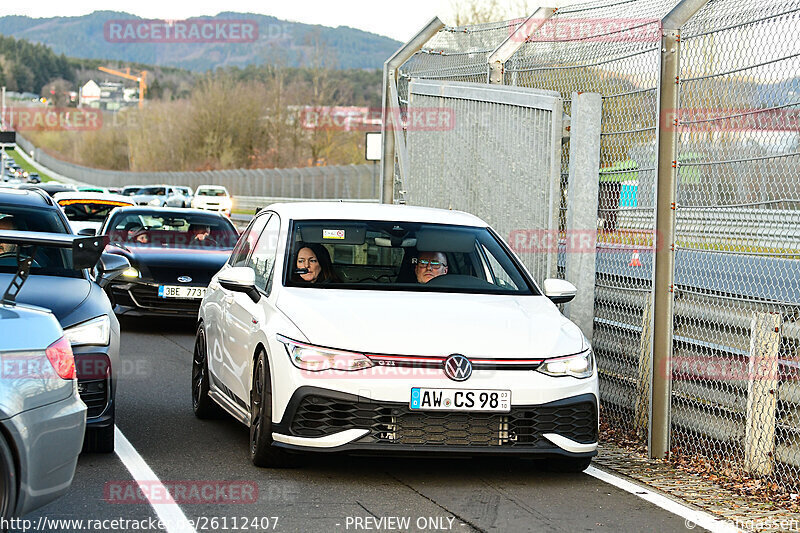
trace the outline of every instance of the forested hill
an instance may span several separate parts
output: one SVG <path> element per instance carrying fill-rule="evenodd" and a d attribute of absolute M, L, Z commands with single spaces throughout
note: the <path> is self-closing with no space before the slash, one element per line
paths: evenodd
<path fill-rule="evenodd" d="M 78 58 L 110 59 L 143 64 L 180 67 L 200 72 L 221 67 L 269 64 L 292 67 L 299 67 L 322 63 L 328 67 L 343 69 L 380 69 L 385 61 L 402 44 L 390 38 L 343 26 L 336 28 L 285 21 L 269 16 L 245 13 L 224 12 L 212 17 L 197 17 L 208 20 L 241 20 L 255 22 L 258 26 L 258 37 L 254 42 L 160 43 L 111 42 L 103 28 L 107 21 L 126 21 L 143 19 L 123 12 L 97 11 L 88 15 L 75 17 L 32 18 L 24 16 L 0 16 L 0 34 L 47 45 L 56 53 Z"/>

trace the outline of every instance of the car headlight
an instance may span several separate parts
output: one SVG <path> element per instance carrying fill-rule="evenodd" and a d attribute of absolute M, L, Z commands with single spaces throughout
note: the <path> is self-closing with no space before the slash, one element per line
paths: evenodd
<path fill-rule="evenodd" d="M 546 360 L 539 366 L 538 371 L 551 376 L 570 376 L 578 378 L 587 378 L 592 376 L 594 372 L 594 360 L 592 351 L 591 349 L 579 354 L 566 357 L 560 357 Z"/>
<path fill-rule="evenodd" d="M 148 202 L 148 205 L 155 206 L 160 206 L 162 202 L 162 200 L 157 198 L 154 198 Z"/>
<path fill-rule="evenodd" d="M 123 277 L 130 278 L 136 278 L 140 277 L 140 273 L 137 269 L 133 267 L 128 267 L 122 274 Z"/>
<path fill-rule="evenodd" d="M 362 370 L 373 366 L 372 361 L 364 354 L 342 350 L 320 347 L 292 340 L 279 335 L 277 339 L 286 346 L 287 352 L 293 365 L 303 370 L 314 371 L 334 370 L 349 371 Z"/>
<path fill-rule="evenodd" d="M 72 346 L 93 345 L 100 345 L 104 346 L 110 344 L 110 320 L 107 314 L 68 328 L 64 329 L 64 335 Z"/>

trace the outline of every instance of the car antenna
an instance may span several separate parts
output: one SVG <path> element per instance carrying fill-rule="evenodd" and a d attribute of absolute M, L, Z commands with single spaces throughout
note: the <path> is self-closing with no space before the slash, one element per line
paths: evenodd
<path fill-rule="evenodd" d="M 34 257 L 38 248 L 34 246 L 31 253 L 25 257 L 21 253 L 22 247 L 18 245 L 17 254 L 17 270 L 5 292 L 2 299 L 2 304 L 14 306 L 16 298 L 25 282 L 29 276 Z"/>

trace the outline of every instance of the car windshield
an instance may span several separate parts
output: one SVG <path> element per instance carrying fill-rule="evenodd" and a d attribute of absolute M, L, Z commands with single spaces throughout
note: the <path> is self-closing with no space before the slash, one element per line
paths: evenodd
<path fill-rule="evenodd" d="M 131 196 L 138 193 L 141 189 L 140 187 L 124 187 L 120 193 L 121 194 L 127 196 Z"/>
<path fill-rule="evenodd" d="M 58 202 L 64 211 L 67 217 L 70 221 L 89 222 L 100 222 L 104 221 L 106 217 L 114 208 L 118 207 L 132 205 L 128 203 L 109 200 L 64 199 Z"/>
<path fill-rule="evenodd" d="M 227 194 L 225 189 L 198 189 L 196 195 L 199 196 L 226 196 Z"/>
<path fill-rule="evenodd" d="M 152 195 L 161 196 L 166 194 L 166 191 L 164 187 L 146 187 L 139 190 L 136 194 L 141 195 Z"/>
<path fill-rule="evenodd" d="M 163 214 L 137 210 L 118 212 L 108 224 L 106 231 L 111 241 L 129 246 L 169 248 L 201 248 L 231 250 L 239 237 L 234 227 L 228 220 L 218 216 L 197 214 Z"/>
<path fill-rule="evenodd" d="M 70 233 L 62 220 L 54 210 L 46 210 L 29 207 L 0 205 L 0 230 L 30 231 L 56 233 Z M 82 277 L 82 272 L 72 269 L 72 250 L 46 247 L 39 247 L 36 252 L 30 273 L 34 275 L 45 275 L 78 278 Z M 15 273 L 17 269 L 17 245 L 0 243 L 0 273 Z"/>
<path fill-rule="evenodd" d="M 319 288 L 429 291 L 527 295 L 539 294 L 505 246 L 486 228 L 405 222 L 342 220 L 294 221 L 291 228 L 284 285 Z"/>

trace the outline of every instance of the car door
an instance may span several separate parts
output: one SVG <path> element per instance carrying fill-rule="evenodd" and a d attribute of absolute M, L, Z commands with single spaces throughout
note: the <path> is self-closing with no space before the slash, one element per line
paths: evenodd
<path fill-rule="evenodd" d="M 229 390 L 235 380 L 236 373 L 232 370 L 235 365 L 231 350 L 235 345 L 236 338 L 241 336 L 234 334 L 232 328 L 238 327 L 238 323 L 230 318 L 231 305 L 237 292 L 226 289 L 214 281 L 213 285 L 214 293 L 210 296 L 214 299 L 216 316 L 210 316 L 206 328 L 208 337 L 209 369 L 215 379 L 220 380 Z M 264 212 L 255 217 L 241 235 L 225 268 L 247 266 L 249 257 L 272 213 Z"/>
<path fill-rule="evenodd" d="M 246 265 L 254 270 L 256 287 L 262 295 L 260 301 L 256 303 L 246 294 L 239 292 L 235 293 L 229 305 L 226 324 L 228 337 L 232 344 L 230 348 L 231 359 L 230 370 L 233 374 L 232 389 L 235 395 L 243 400 L 248 399 L 251 383 L 251 367 L 256 347 L 256 334 L 275 312 L 269 301 L 277 251 L 277 245 L 280 232 L 280 219 L 278 215 L 272 214 L 260 235 L 249 257 Z"/>

